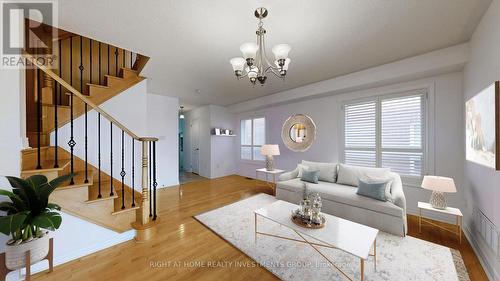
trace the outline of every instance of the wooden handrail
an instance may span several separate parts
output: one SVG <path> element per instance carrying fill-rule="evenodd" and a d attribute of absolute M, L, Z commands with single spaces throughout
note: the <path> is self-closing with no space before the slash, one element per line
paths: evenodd
<path fill-rule="evenodd" d="M 40 69 L 49 76 L 56 81 L 73 94 L 102 115 L 116 126 L 125 132 L 133 138 L 139 141 L 158 141 L 158 138 L 150 137 L 139 137 L 125 126 L 87 98 L 86 96 L 81 93 L 44 65 L 37 63 L 36 59 L 32 55 L 25 53 L 23 55 L 30 63 L 34 65 Z"/>

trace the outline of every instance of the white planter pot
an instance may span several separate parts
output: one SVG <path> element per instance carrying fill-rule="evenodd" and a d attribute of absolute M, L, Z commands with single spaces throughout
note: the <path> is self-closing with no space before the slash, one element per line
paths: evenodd
<path fill-rule="evenodd" d="M 30 264 L 33 264 L 44 259 L 47 255 L 49 251 L 49 240 L 50 238 L 48 234 L 47 234 L 42 237 L 31 241 L 26 243 L 22 243 L 18 245 L 6 245 L 5 259 L 6 267 L 11 270 L 15 270 L 26 266 L 26 253 L 29 249 L 30 253 Z"/>

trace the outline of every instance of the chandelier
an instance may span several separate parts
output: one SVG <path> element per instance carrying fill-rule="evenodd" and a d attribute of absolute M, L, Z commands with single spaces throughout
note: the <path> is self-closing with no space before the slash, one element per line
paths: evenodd
<path fill-rule="evenodd" d="M 259 19 L 258 28 L 256 31 L 257 39 L 257 43 L 250 42 L 242 44 L 240 47 L 243 57 L 237 57 L 230 60 L 234 72 L 237 78 L 240 79 L 244 77 L 248 77 L 251 83 L 255 85 L 257 81 L 263 86 L 267 78 L 266 74 L 271 73 L 284 80 L 287 73 L 288 67 L 291 60 L 288 58 L 288 54 L 291 48 L 288 44 L 281 44 L 275 45 L 272 49 L 275 59 L 271 64 L 266 54 L 265 36 L 266 32 L 263 26 L 263 19 L 269 14 L 266 8 L 261 7 L 256 9 L 254 13 L 255 17 Z"/>

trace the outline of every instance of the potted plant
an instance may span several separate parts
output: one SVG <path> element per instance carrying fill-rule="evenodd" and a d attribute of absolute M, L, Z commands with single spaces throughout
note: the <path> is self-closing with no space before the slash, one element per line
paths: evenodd
<path fill-rule="evenodd" d="M 48 230 L 54 231 L 59 228 L 62 218 L 58 211 L 61 209 L 57 204 L 49 203 L 48 200 L 51 193 L 63 182 L 69 179 L 72 175 L 61 176 L 49 182 L 45 176 L 41 175 L 35 175 L 25 179 L 14 177 L 6 177 L 13 188 L 12 192 L 0 189 L 0 195 L 8 196 L 11 201 L 0 202 L 0 211 L 6 212 L 0 218 L 0 232 L 13 238 L 7 242 L 5 257 L 6 263 L 6 267 L 11 270 L 19 269 L 26 266 L 25 258 L 25 254 L 29 249 L 31 263 L 38 262 L 47 256 L 49 249 L 49 239 Z"/>

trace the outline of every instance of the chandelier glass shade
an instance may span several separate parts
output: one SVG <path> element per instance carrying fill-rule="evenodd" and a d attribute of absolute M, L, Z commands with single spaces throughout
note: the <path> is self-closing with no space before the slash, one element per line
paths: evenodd
<path fill-rule="evenodd" d="M 263 19 L 268 15 L 268 10 L 262 7 L 256 10 L 254 14 L 259 19 L 258 26 L 256 33 L 257 37 L 257 43 L 250 42 L 244 43 L 239 47 L 243 57 L 237 57 L 230 60 L 234 73 L 238 79 L 247 77 L 254 86 L 258 82 L 262 85 L 264 85 L 267 79 L 267 74 L 270 73 L 274 74 L 278 78 L 284 79 L 287 73 L 291 60 L 288 56 L 291 49 L 290 45 L 286 44 L 280 44 L 276 45 L 271 49 L 274 55 L 274 59 L 271 63 L 267 56 L 266 52 L 265 37 L 266 31 L 263 26 Z"/>

